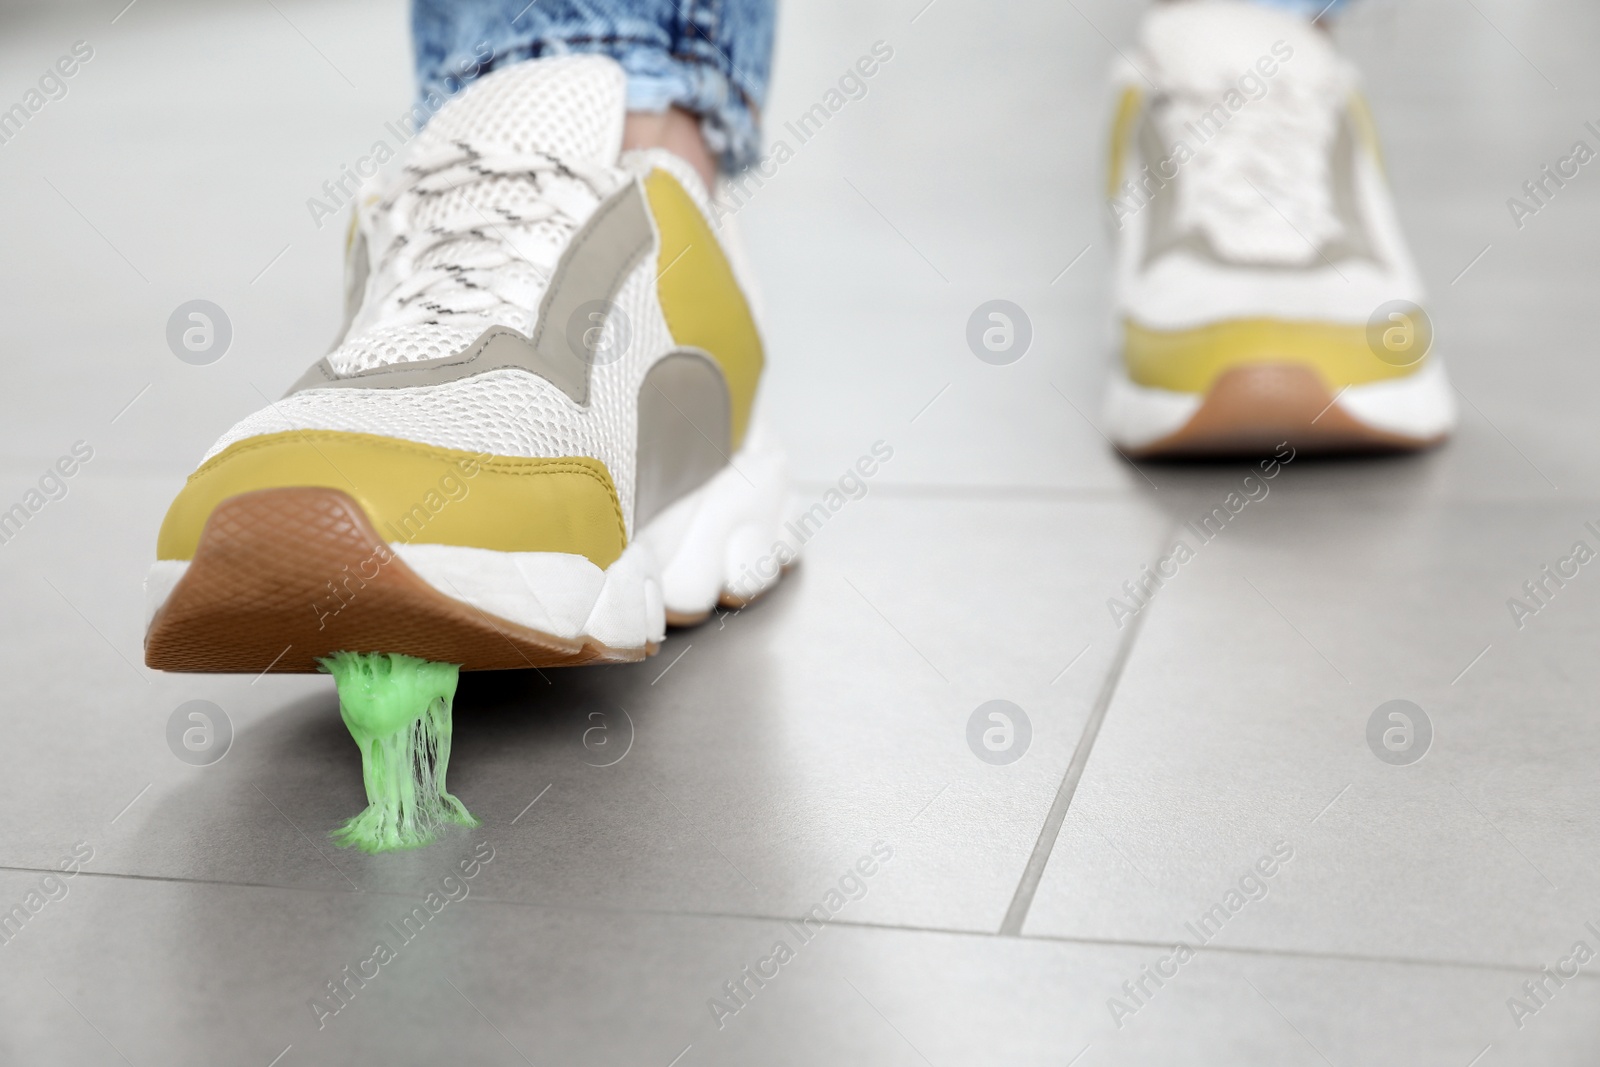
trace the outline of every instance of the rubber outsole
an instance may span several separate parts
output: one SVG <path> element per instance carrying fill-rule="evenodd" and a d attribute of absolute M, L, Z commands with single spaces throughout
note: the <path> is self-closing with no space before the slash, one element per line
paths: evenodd
<path fill-rule="evenodd" d="M 1447 438 L 1448 432 L 1425 437 L 1411 436 L 1371 426 L 1348 413 L 1311 368 L 1290 364 L 1262 364 L 1229 370 L 1216 379 L 1198 409 L 1179 429 L 1146 444 L 1122 449 L 1132 459 L 1255 456 L 1269 453 L 1285 441 L 1299 452 L 1318 454 L 1412 451 L 1433 447 Z"/>
<path fill-rule="evenodd" d="M 520 669 L 638 661 L 657 651 L 656 643 L 620 650 L 590 640 L 564 639 L 488 614 L 429 585 L 394 553 L 353 498 L 338 489 L 282 488 L 245 493 L 221 502 L 208 518 L 193 560 L 153 618 L 145 641 L 145 662 L 150 668 L 178 672 L 301 673 L 317 671 L 316 658 L 341 650 L 398 652 L 471 670 Z"/>

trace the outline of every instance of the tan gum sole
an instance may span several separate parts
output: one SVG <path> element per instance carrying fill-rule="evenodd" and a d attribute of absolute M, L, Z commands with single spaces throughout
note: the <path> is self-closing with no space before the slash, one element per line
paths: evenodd
<path fill-rule="evenodd" d="M 248 673 L 315 672 L 317 658 L 339 650 L 403 653 L 472 670 L 511 669 L 638 661 L 657 648 L 615 649 L 592 641 L 563 639 L 487 614 L 430 586 L 394 554 L 357 503 L 342 491 L 324 488 L 278 488 L 245 493 L 222 501 L 208 518 L 191 564 L 151 623 L 145 644 L 146 665 L 158 670 Z"/>
<path fill-rule="evenodd" d="M 1344 411 L 1313 369 L 1295 364 L 1261 364 L 1228 370 L 1216 379 L 1196 412 L 1181 429 L 1139 448 L 1125 450 L 1130 459 L 1269 455 L 1285 441 L 1300 453 L 1346 453 L 1412 451 L 1442 443 L 1446 435 L 1423 438 L 1389 432 L 1364 423 Z"/>

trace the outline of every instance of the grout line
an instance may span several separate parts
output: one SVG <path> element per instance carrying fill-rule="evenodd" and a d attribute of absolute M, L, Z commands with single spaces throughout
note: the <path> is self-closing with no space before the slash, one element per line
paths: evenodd
<path fill-rule="evenodd" d="M 1133 619 L 1122 638 L 1083 729 L 1081 736 L 999 930 L 1001 936 L 1019 936 L 1058 836 L 1104 719 L 1148 611 L 1140 611 Z M 1157 547 L 1169 543 L 1180 525 L 1174 520 Z"/>
<path fill-rule="evenodd" d="M 1525 975 L 1537 969 L 1537 961 L 1514 963 L 1487 960 L 1445 959 L 1277 948 L 1259 945 L 1227 946 L 1210 943 L 1197 952 L 1303 960 L 1314 960 L 1481 971 Z M 793 920 L 799 916 L 711 911 L 680 911 L 644 908 L 584 906 L 536 901 L 522 901 L 473 895 L 478 907 L 489 906 L 541 909 L 550 911 L 692 920 L 710 919 L 765 924 Z M 76 876 L 92 879 L 143 881 L 187 886 L 204 885 L 220 888 L 259 889 L 297 893 L 355 895 L 351 892 L 325 887 L 99 871 L 84 868 Z M 997 936 L 990 931 L 970 928 L 921 926 L 904 923 L 873 923 L 833 918 L 828 925 L 873 932 L 924 934 L 991 940 Z M 1170 940 L 1158 940 L 1037 934 L 1019 939 L 1030 943 L 1166 950 L 1173 946 Z M 58 868 L 0 864 L 0 872 L 60 874 Z M 386 890 L 363 890 L 363 894 L 380 899 L 417 900 L 414 893 Z M 1600 983 L 1600 975 L 1583 972 L 1578 976 L 1586 981 Z"/>

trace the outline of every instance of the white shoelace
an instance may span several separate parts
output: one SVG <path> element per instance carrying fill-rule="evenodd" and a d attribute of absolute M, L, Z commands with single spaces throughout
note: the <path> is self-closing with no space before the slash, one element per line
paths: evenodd
<path fill-rule="evenodd" d="M 527 330 L 565 242 L 618 182 L 614 172 L 602 166 L 567 163 L 546 155 L 504 152 L 460 141 L 412 159 L 403 170 L 396 192 L 363 208 L 363 226 L 373 238 L 375 288 L 352 333 L 375 325 L 500 323 Z"/>
<path fill-rule="evenodd" d="M 1197 154 L 1184 166 L 1175 218 L 1181 231 L 1201 230 L 1222 255 L 1245 261 L 1296 264 L 1320 262 L 1319 249 L 1342 236 L 1345 229 L 1334 206 L 1329 160 L 1338 120 L 1338 93 L 1308 92 L 1309 87 L 1278 84 L 1260 99 L 1249 99 L 1210 140 L 1198 145 L 1193 130 L 1220 99 L 1187 93 L 1174 95 L 1167 116 L 1167 142 L 1183 139 Z"/>

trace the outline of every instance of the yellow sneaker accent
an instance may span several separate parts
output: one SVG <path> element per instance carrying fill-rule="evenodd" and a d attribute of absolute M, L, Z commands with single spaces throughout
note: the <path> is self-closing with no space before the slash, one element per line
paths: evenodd
<path fill-rule="evenodd" d="M 1365 95 L 1359 92 L 1354 92 L 1350 100 L 1349 113 L 1360 138 L 1370 153 L 1380 173 L 1387 177 L 1386 163 L 1376 123 Z"/>
<path fill-rule="evenodd" d="M 1237 367 L 1262 364 L 1306 365 L 1317 372 L 1332 392 L 1348 386 L 1405 377 L 1420 369 L 1423 360 L 1402 367 L 1379 359 L 1368 345 L 1365 325 L 1259 319 L 1228 320 L 1177 331 L 1152 330 L 1126 319 L 1124 323 L 1124 358 L 1129 378 L 1137 385 L 1203 395 L 1222 374 Z"/>
<path fill-rule="evenodd" d="M 1107 198 L 1116 199 L 1128 147 L 1131 140 L 1135 123 L 1140 115 L 1143 96 L 1140 90 L 1133 86 L 1123 90 L 1118 103 L 1111 131 L 1111 139 L 1108 157 Z"/>
<path fill-rule="evenodd" d="M 559 552 L 583 555 L 603 569 L 618 558 L 626 545 L 625 524 L 615 488 L 603 462 L 587 457 L 552 459 L 484 455 L 374 435 L 334 431 L 292 431 L 249 438 L 232 444 L 193 473 L 169 509 L 157 540 L 159 560 L 192 560 L 207 518 L 222 500 L 255 490 L 290 487 L 323 487 L 343 490 L 359 503 L 379 533 L 392 543 L 424 543 L 464 546 L 508 552 Z"/>
<path fill-rule="evenodd" d="M 704 350 L 716 361 L 725 376 L 732 405 L 731 419 L 732 445 L 737 450 L 744 438 L 764 362 L 763 348 L 751 310 L 719 242 L 692 199 L 675 178 L 662 169 L 654 169 L 643 184 L 661 237 L 657 264 L 659 300 L 675 343 Z"/>

